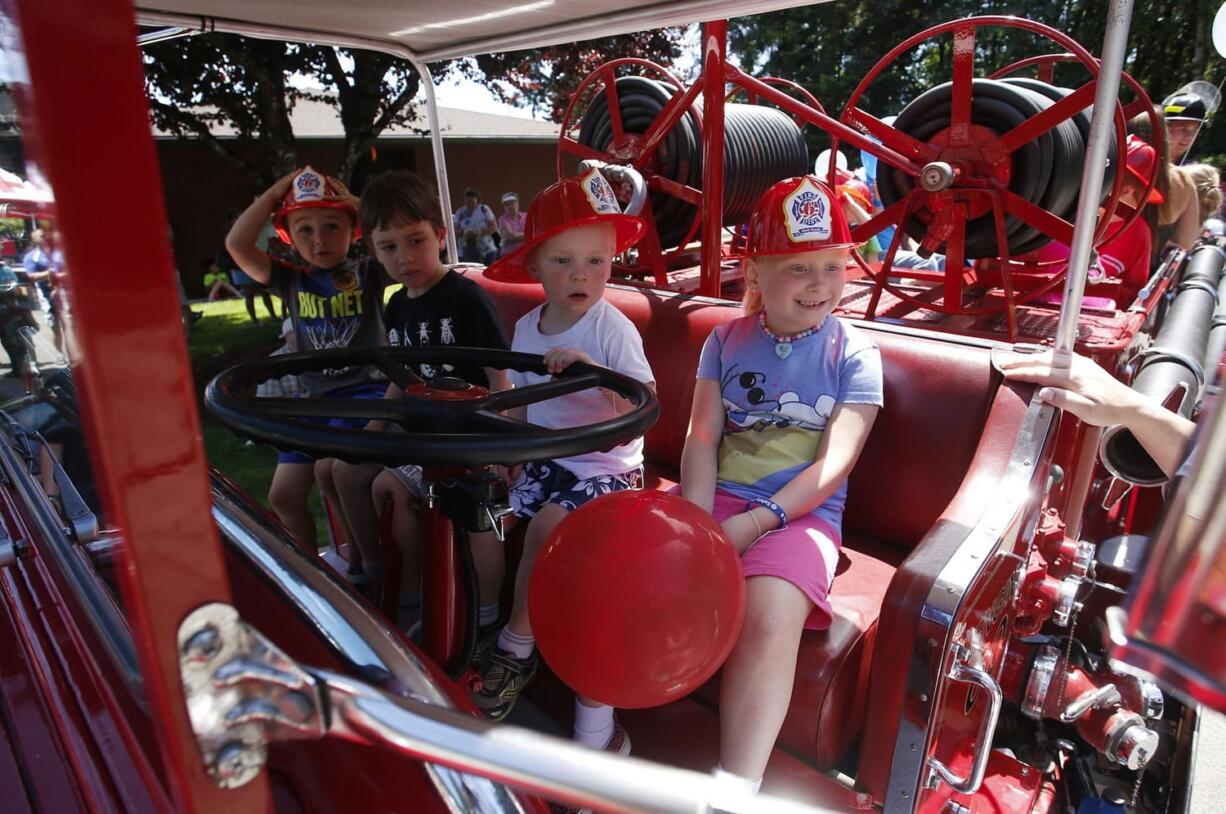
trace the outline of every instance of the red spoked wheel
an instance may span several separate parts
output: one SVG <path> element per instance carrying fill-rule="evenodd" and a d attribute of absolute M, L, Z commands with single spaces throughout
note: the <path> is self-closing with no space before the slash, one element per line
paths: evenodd
<path fill-rule="evenodd" d="M 657 63 L 639 58 L 620 58 L 604 64 L 580 82 L 563 117 L 557 160 L 558 178 L 567 175 L 567 155 L 579 160 L 591 159 L 634 167 L 645 178 L 650 194 L 641 215 L 649 227 L 640 248 L 640 257 L 646 258 L 658 287 L 667 287 L 667 265 L 685 252 L 687 245 L 695 238 L 701 222 L 702 195 L 697 167 L 675 166 L 688 151 L 697 156 L 702 120 L 696 101 L 702 88 L 701 80 L 687 89 L 677 77 Z M 653 78 L 671 92 L 671 98 L 657 97 L 658 106 L 636 105 L 639 115 L 627 122 L 618 88 L 618 79 L 640 83 Z M 603 135 L 595 140 L 603 142 L 603 149 L 588 145 L 580 131 L 588 111 L 601 97 L 608 117 Z M 657 233 L 657 213 L 682 224 L 667 235 Z M 691 150 L 674 149 L 672 141 L 684 140 Z M 634 76 L 619 76 L 619 71 L 634 68 Z M 666 252 L 663 245 L 676 246 Z"/>
<path fill-rule="evenodd" d="M 885 151 L 878 155 L 878 183 L 888 171 L 903 192 L 881 212 L 852 230 L 853 239 L 864 242 L 888 226 L 898 227 L 879 271 L 856 259 L 876 283 L 866 316 L 874 316 L 883 289 L 912 306 L 948 314 L 979 315 L 1006 311 L 1010 336 L 1016 335 L 1016 307 L 1050 291 L 1060 284 L 1064 273 L 1035 274 L 1035 263 L 1021 263 L 1010 256 L 1010 244 L 1026 246 L 1052 239 L 1070 245 L 1074 226 L 1068 219 L 1038 205 L 1047 193 L 1032 185 L 1032 169 L 1045 161 L 1046 178 L 1051 176 L 1051 160 L 1047 152 L 1035 153 L 1035 147 L 1093 103 L 1099 62 L 1077 42 L 1055 29 L 1032 21 L 1011 17 L 989 16 L 951 21 L 919 33 L 891 49 L 859 83 L 840 116 L 842 122 L 876 138 L 881 144 L 921 165 L 920 172 L 891 166 Z M 1033 109 L 1014 111 L 995 128 L 978 123 L 982 109 L 999 110 L 1004 102 L 986 97 L 1011 91 L 976 77 L 976 37 L 983 28 L 1022 29 L 1058 44 L 1088 71 L 1092 79 L 1056 101 L 1037 101 L 1028 93 Z M 952 35 L 953 82 L 930 91 L 936 112 L 911 134 L 902 120 L 890 125 L 857 106 L 867 88 L 903 53 L 944 35 Z M 902 237 L 907 231 L 917 232 L 922 249 L 931 252 L 944 248 L 947 264 L 945 273 L 915 271 L 893 267 Z M 1094 245 L 1099 247 L 1107 236 L 1107 226 L 1119 206 L 1123 175 L 1116 173 L 1095 230 Z M 999 264 L 996 279 L 979 280 L 965 262 L 969 256 L 988 257 L 986 247 L 995 252 Z M 1123 107 L 1116 103 L 1114 137 L 1121 150 L 1126 138 Z M 932 284 L 921 294 L 899 288 L 890 278 Z M 966 298 L 967 292 L 986 293 L 996 288 L 1004 289 L 1001 297 Z M 1069 215 L 1068 203 L 1064 200 L 1062 214 Z M 840 141 L 832 135 L 832 150 Z"/>
<path fill-rule="evenodd" d="M 1150 142 L 1159 157 L 1165 153 L 1165 126 L 1152 101 L 1138 81 L 1126 72 L 1121 72 L 1121 81 L 1135 97 L 1123 107 L 1123 115 L 1128 121 L 1144 113 L 1148 119 L 1152 137 Z M 1002 79 L 1031 68 L 1036 68 L 1036 78 L 1045 83 L 1053 84 L 1055 65 L 1079 62 L 1077 57 L 1069 53 L 1057 53 L 1033 56 L 1010 64 L 989 75 L 989 79 Z M 1123 209 L 1126 214 L 1125 220 L 1104 238 L 1103 243 L 1110 241 L 1124 231 L 1141 212 L 1121 200 L 1116 211 Z M 1140 198 L 1145 200 L 1158 181 L 1158 164 L 1154 169 Z"/>

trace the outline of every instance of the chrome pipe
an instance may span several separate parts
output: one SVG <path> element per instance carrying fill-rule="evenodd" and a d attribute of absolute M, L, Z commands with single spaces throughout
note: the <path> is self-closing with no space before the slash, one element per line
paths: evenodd
<path fill-rule="evenodd" d="M 318 559 L 310 559 L 277 527 L 244 507 L 242 498 L 219 478 L 212 478 L 213 513 L 225 545 L 231 547 L 282 594 L 298 611 L 301 618 L 348 663 L 364 675 L 384 676 L 383 685 L 398 695 L 435 708 L 454 708 L 450 700 L 430 674 L 426 666 L 386 623 L 360 603 Z M 447 807 L 455 814 L 525 814 L 520 802 L 505 788 L 485 778 L 461 772 L 449 767 L 425 764 L 424 768 Z"/>
<path fill-rule="evenodd" d="M 1119 86 L 1133 5 L 1132 0 L 1111 0 L 1098 76 L 1073 237 L 1064 289 L 1063 303 L 1055 339 L 1056 359 L 1062 358 L 1061 351 L 1072 352 L 1077 336 L 1077 327 L 1086 283 L 1108 149 L 1113 128 Z M 1118 163 L 1123 166 L 1125 146 L 1121 143 L 1118 148 Z"/>
<path fill-rule="evenodd" d="M 533 793 L 585 808 L 617 812 L 651 812 L 655 814 L 699 814 L 717 809 L 729 812 L 788 814 L 834 814 L 830 809 L 753 793 L 747 784 L 580 746 L 572 741 L 514 726 L 497 724 L 381 692 L 347 677 L 325 671 L 310 670 L 326 693 L 330 710 L 329 735 L 395 749 L 422 761 L 480 774 Z"/>

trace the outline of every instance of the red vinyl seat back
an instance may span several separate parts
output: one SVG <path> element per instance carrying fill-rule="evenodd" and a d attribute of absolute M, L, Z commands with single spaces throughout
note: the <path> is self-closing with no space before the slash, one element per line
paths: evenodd
<path fill-rule="evenodd" d="M 851 479 L 844 530 L 898 550 L 899 559 L 913 548 L 936 520 L 961 483 L 977 444 L 995 389 L 995 379 L 982 348 L 956 344 L 956 340 L 933 340 L 887 332 L 869 324 L 863 326 L 882 349 L 886 408 L 880 413 Z M 742 315 L 737 305 L 689 296 L 610 286 L 605 297 L 631 319 L 638 329 L 654 373 L 662 417 L 646 436 L 646 458 L 660 469 L 676 473 L 684 446 L 699 355 L 704 341 L 715 326 Z M 472 274 L 492 298 L 510 334 L 517 319 L 544 299 L 540 286 L 496 283 Z"/>

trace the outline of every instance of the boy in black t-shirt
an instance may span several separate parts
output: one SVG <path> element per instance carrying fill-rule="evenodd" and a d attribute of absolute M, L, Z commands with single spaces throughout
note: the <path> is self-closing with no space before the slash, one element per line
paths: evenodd
<path fill-rule="evenodd" d="M 357 200 L 340 181 L 307 167 L 284 176 L 263 193 L 235 220 L 226 239 L 226 250 L 240 269 L 257 282 L 272 288 L 288 307 L 299 351 L 384 345 L 381 310 L 385 278 L 382 268 L 373 258 L 355 262 L 348 257 L 352 244 L 361 235 L 357 228 Z M 314 460 L 301 452 L 281 451 L 270 488 L 269 501 L 285 527 L 313 553 L 316 547 L 315 525 L 306 501 L 315 482 Z M 386 388 L 368 365 L 301 374 L 298 378 L 306 396 L 336 398 L 381 398 Z M 308 266 L 294 268 L 268 255 L 259 248 L 259 238 L 270 218 L 283 242 L 292 243 Z M 352 426 L 352 420 L 333 419 L 338 426 Z"/>
<path fill-rule="evenodd" d="M 510 345 L 495 309 L 481 287 L 440 263 L 439 252 L 446 234 L 439 197 L 418 175 L 407 171 L 391 171 L 372 178 L 362 193 L 359 216 L 362 228 L 369 237 L 376 257 L 390 278 L 404 285 L 387 303 L 384 313 L 388 344 L 395 346 L 446 345 L 507 349 Z M 330 470 L 347 531 L 353 540 L 377 542 L 378 526 L 377 508 L 392 500 L 394 513 L 394 536 L 401 550 L 404 565 L 400 586 L 388 586 L 389 591 L 399 588 L 402 606 L 414 606 L 419 583 L 416 505 L 421 486 L 421 468 L 412 465 L 387 470 L 375 464 L 351 464 L 335 461 Z M 498 613 L 497 599 L 502 580 L 503 552 L 492 534 L 471 535 L 471 545 L 480 580 L 483 623 L 493 623 Z M 419 364 L 415 372 L 427 381 L 440 376 L 460 377 L 472 384 L 496 390 L 509 387 L 505 372 L 478 366 L 436 369 L 428 364 Z M 401 390 L 394 384 L 388 387 L 387 398 L 401 397 Z M 367 563 L 367 571 L 381 572 L 382 562 Z M 382 429 L 385 422 L 371 421 L 367 429 Z M 379 546 L 368 544 L 359 546 L 364 553 Z"/>

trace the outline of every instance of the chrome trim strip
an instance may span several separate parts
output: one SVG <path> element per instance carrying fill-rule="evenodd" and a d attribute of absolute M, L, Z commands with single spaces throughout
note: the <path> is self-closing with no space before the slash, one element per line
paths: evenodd
<path fill-rule="evenodd" d="M 68 537 L 62 521 L 41 487 L 20 463 L 10 446 L 8 437 L 0 433 L 0 471 L 7 471 L 15 492 L 27 509 L 35 528 L 30 530 L 41 536 L 40 554 L 48 559 L 72 588 L 82 607 L 87 622 L 110 657 L 138 705 L 143 707 L 146 703 L 140 666 L 130 628 L 122 611 L 94 568 L 84 548 L 74 545 Z"/>
<path fill-rule="evenodd" d="M 952 668 L 951 626 L 971 584 L 983 569 L 992 563 L 1003 534 L 1025 521 L 1023 510 L 1039 497 L 1039 486 L 1034 485 L 1034 476 L 1045 447 L 1054 439 L 1056 409 L 1039 401 L 1036 393 L 1030 403 L 1004 475 L 995 494 L 996 502 L 987 508 L 938 575 L 923 606 L 917 640 L 908 669 L 906 697 L 895 745 L 884 807 L 885 814 L 910 814 L 920 791 L 932 729 L 931 720 L 941 700 L 937 695 L 944 674 Z"/>
<path fill-rule="evenodd" d="M 344 660 L 368 681 L 392 693 L 435 707 L 456 708 L 435 682 L 418 656 L 378 617 L 368 611 L 320 561 L 310 559 L 282 530 L 245 507 L 243 499 L 221 480 L 213 476 L 211 486 L 214 504 L 213 513 L 224 543 L 246 559 L 273 584 Z M 525 814 L 520 802 L 504 785 L 443 766 L 422 764 L 448 808 L 455 814 L 486 812 L 502 814 Z"/>

